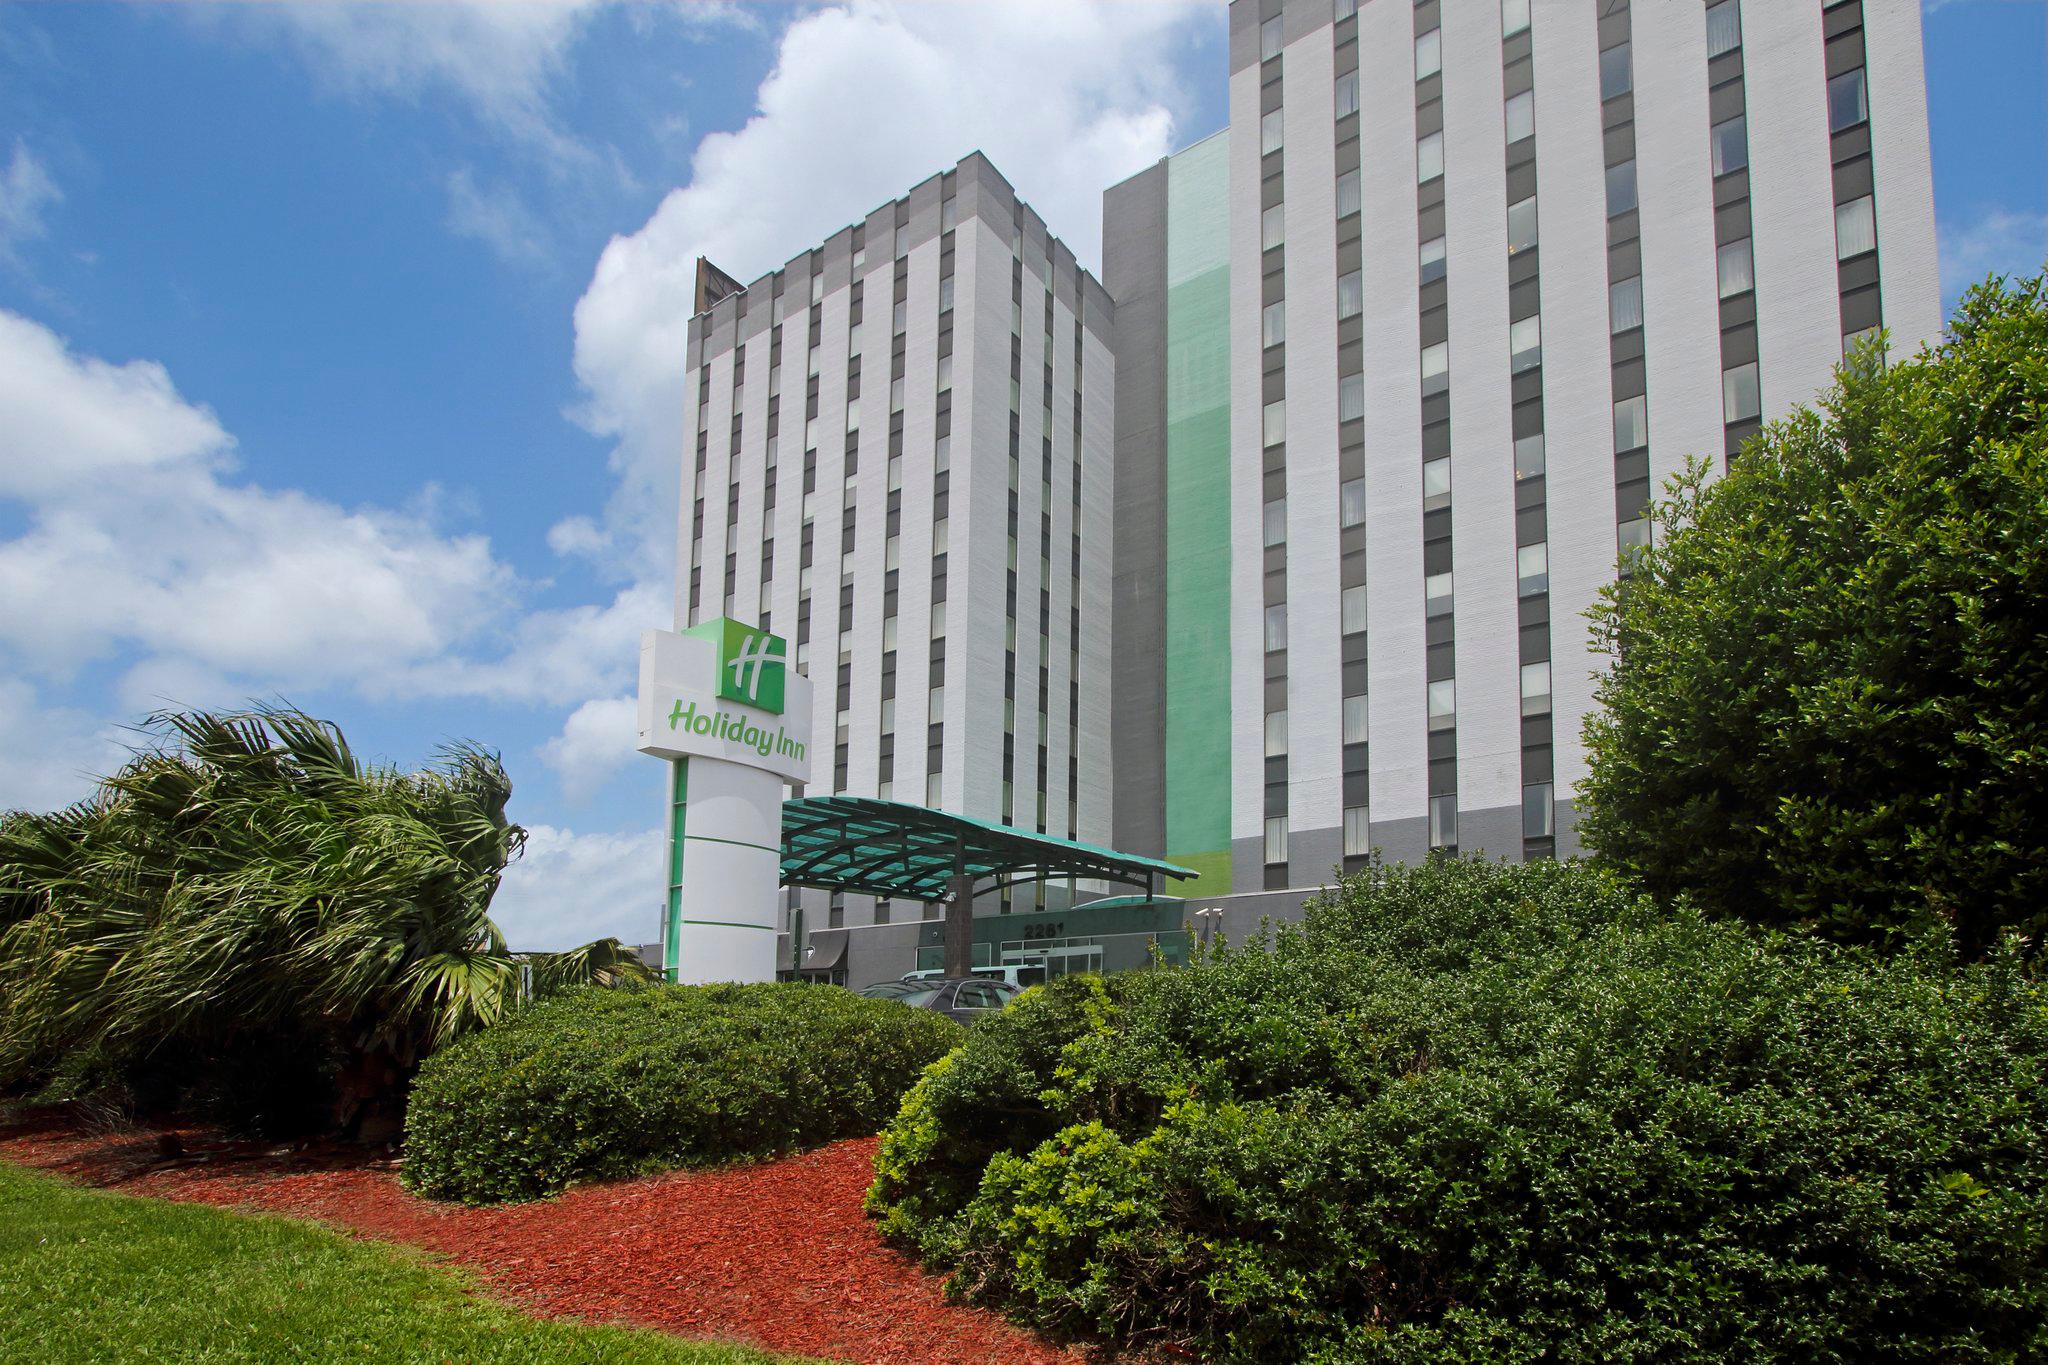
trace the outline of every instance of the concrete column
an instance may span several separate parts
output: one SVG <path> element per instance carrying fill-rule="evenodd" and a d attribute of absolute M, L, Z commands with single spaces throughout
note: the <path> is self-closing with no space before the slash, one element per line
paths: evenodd
<path fill-rule="evenodd" d="M 957 873 L 951 880 L 951 894 L 947 903 L 945 923 L 945 970 L 948 977 L 962 977 L 972 974 L 972 939 L 973 877 Z"/>
<path fill-rule="evenodd" d="M 698 755 L 679 763 L 672 822 L 670 923 L 665 945 L 674 980 L 690 984 L 718 982 L 766 982 L 775 980 L 783 780 L 776 773 Z"/>

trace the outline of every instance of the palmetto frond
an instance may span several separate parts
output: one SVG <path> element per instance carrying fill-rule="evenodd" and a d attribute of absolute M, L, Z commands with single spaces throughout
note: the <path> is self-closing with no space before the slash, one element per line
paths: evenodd
<path fill-rule="evenodd" d="M 146 740 L 89 801 L 50 815 L 15 813 L 0 820 L 0 1080 L 38 1054 L 104 1039 L 221 1038 L 274 1026 L 321 1028 L 350 1049 L 386 1052 L 405 1066 L 434 1045 L 504 1017 L 524 996 L 579 982 L 615 982 L 647 975 L 628 949 L 609 939 L 566 953 L 515 959 L 487 912 L 502 872 L 524 846 L 524 831 L 506 819 L 512 785 L 496 753 L 470 743 L 449 745 L 424 772 L 404 773 L 363 762 L 336 727 L 280 704 L 231 713 L 160 712 L 142 727 Z"/>

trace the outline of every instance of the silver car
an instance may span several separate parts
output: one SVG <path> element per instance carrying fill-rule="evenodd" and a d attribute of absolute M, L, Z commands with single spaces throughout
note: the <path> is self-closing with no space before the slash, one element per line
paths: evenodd
<path fill-rule="evenodd" d="M 1002 1011 L 1020 992 L 1019 988 L 1002 981 L 971 977 L 919 982 L 920 990 L 895 997 L 904 1004 L 941 1013 L 963 1024 L 971 1024 L 981 1017 Z"/>

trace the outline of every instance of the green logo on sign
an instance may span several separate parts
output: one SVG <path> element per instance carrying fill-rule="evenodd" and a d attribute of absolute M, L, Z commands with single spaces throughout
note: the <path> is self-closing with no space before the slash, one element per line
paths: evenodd
<path fill-rule="evenodd" d="M 783 639 L 724 617 L 714 623 L 719 644 L 718 696 L 780 714 L 784 709 L 787 648 Z"/>

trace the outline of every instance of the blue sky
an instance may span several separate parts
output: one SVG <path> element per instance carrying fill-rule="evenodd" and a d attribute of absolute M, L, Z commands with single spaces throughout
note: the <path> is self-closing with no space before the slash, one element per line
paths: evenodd
<path fill-rule="evenodd" d="M 638 632 L 668 620 L 688 267 L 699 251 L 748 279 L 979 146 L 1088 260 L 1095 253 L 1101 187 L 1223 124 L 1221 3 L 732 5 L 561 3 L 0 6 L 0 806 L 62 804 L 118 760 L 123 725 L 165 701 L 213 706 L 276 695 L 341 722 L 360 748 L 411 765 L 455 735 L 503 750 L 534 845 L 500 897 L 500 918 L 522 947 L 651 933 L 658 889 L 659 770 L 631 755 L 630 693 Z M 1945 284 L 2048 257 L 2048 3 L 1943 0 L 1925 6 L 1930 111 Z M 892 93 L 849 104 L 852 87 Z"/>

